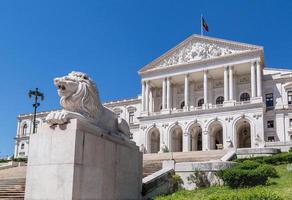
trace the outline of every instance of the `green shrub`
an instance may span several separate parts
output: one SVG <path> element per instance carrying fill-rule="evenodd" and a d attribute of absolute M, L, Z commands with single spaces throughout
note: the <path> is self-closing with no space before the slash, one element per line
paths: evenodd
<path fill-rule="evenodd" d="M 278 177 L 277 171 L 276 171 L 274 167 L 264 164 L 260 165 L 260 164 L 253 161 L 245 161 L 232 168 L 223 169 L 225 170 L 221 170 L 216 174 L 224 181 L 224 185 L 225 184 L 232 188 L 249 187 L 251 187 L 259 185 L 265 185 L 267 182 L 269 177 Z"/>
<path fill-rule="evenodd" d="M 282 198 L 276 193 L 270 190 L 268 190 L 263 188 L 257 187 L 255 188 L 254 188 L 246 190 L 239 190 L 235 192 L 231 193 L 232 192 L 226 193 L 214 194 L 209 196 L 207 200 L 282 200 Z"/>
<path fill-rule="evenodd" d="M 182 189 L 182 186 L 184 183 L 182 179 L 179 175 L 175 174 L 173 175 L 172 176 L 173 187 L 174 191 L 176 191 Z"/>
<path fill-rule="evenodd" d="M 292 153 L 290 152 L 284 152 L 286 153 L 282 153 L 271 156 L 265 157 L 256 157 L 241 159 L 235 160 L 238 162 L 243 162 L 247 160 L 255 161 L 260 163 L 276 165 L 292 163 Z"/>
<path fill-rule="evenodd" d="M 18 162 L 25 162 L 26 163 L 27 162 L 27 158 L 14 158 L 13 161 Z"/>
<path fill-rule="evenodd" d="M 244 160 L 240 166 L 237 166 L 241 169 L 242 169 L 250 170 L 258 168 L 260 165 L 260 163 L 253 161 L 249 160 L 245 160 L 245 162 Z"/>

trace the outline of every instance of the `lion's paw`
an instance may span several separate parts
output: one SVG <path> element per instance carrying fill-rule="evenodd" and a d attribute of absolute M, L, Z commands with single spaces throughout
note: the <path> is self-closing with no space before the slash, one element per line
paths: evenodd
<path fill-rule="evenodd" d="M 54 111 L 49 113 L 46 118 L 46 122 L 51 125 L 57 125 L 57 124 L 59 125 L 67 123 L 69 120 L 68 116 L 69 114 L 69 113 L 63 110 L 61 111 Z"/>

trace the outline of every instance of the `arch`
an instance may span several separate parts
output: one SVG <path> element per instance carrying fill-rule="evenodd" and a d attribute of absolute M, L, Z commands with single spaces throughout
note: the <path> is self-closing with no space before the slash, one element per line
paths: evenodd
<path fill-rule="evenodd" d="M 26 135 L 27 133 L 28 126 L 27 123 L 25 123 L 22 125 L 21 134 L 22 135 Z"/>
<path fill-rule="evenodd" d="M 150 153 L 158 153 L 160 150 L 160 132 L 158 128 L 154 126 L 151 126 L 153 127 L 149 129 L 147 133 L 147 151 Z"/>
<path fill-rule="evenodd" d="M 169 143 L 170 151 L 173 152 L 182 152 L 183 148 L 183 130 L 182 126 L 181 126 L 177 123 L 175 123 L 169 130 Z"/>
<path fill-rule="evenodd" d="M 219 96 L 216 98 L 216 102 L 214 102 L 218 105 L 219 104 L 223 104 L 224 100 L 224 97 L 223 96 Z"/>
<path fill-rule="evenodd" d="M 185 100 L 181 101 L 180 105 L 180 109 L 183 109 L 185 106 L 185 101 L 183 101 Z"/>
<path fill-rule="evenodd" d="M 190 134 L 189 140 L 190 146 L 190 151 L 198 151 L 202 150 L 202 127 L 199 122 L 195 122 L 190 125 L 188 129 L 188 133 Z"/>
<path fill-rule="evenodd" d="M 249 101 L 250 100 L 250 96 L 248 92 L 244 92 L 240 94 L 240 101 Z"/>
<path fill-rule="evenodd" d="M 242 117 L 236 121 L 234 125 L 234 142 L 236 147 L 239 148 L 251 148 L 252 144 L 251 143 L 252 139 L 251 135 L 252 131 L 252 125 L 251 121 L 246 118 Z"/>
<path fill-rule="evenodd" d="M 204 99 L 202 98 L 198 100 L 197 106 L 200 107 L 204 104 Z"/>
<path fill-rule="evenodd" d="M 208 129 L 207 128 L 209 135 L 209 148 L 212 149 L 222 149 L 224 144 L 223 137 L 223 123 L 218 120 L 213 120 L 209 122 Z"/>

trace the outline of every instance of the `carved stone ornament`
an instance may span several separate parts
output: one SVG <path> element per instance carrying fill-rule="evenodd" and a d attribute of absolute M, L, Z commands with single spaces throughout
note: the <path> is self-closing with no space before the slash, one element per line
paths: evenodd
<path fill-rule="evenodd" d="M 182 64 L 205 59 L 212 58 L 239 53 L 247 50 L 245 50 L 227 46 L 204 42 L 198 41 L 190 41 L 190 42 L 174 51 L 171 56 L 167 57 L 163 60 L 159 62 L 155 65 L 158 67 L 164 67 L 173 65 Z"/>
<path fill-rule="evenodd" d="M 148 126 L 141 126 L 141 128 L 143 131 L 148 128 L 146 127 Z"/>
<path fill-rule="evenodd" d="M 46 122 L 51 125 L 57 125 L 64 124 L 75 118 L 89 122 L 106 131 L 106 132 L 115 134 L 121 136 L 126 139 L 129 139 L 130 134 L 130 130 L 128 125 L 126 121 L 120 118 L 116 117 L 115 113 L 104 107 L 101 102 L 99 97 L 99 93 L 96 87 L 94 82 L 87 74 L 80 72 L 74 72 L 74 71 L 65 76 L 54 79 L 54 83 L 58 89 L 58 94 L 60 97 L 60 104 L 64 109 L 60 111 L 54 111 L 50 112 L 46 118 Z"/>

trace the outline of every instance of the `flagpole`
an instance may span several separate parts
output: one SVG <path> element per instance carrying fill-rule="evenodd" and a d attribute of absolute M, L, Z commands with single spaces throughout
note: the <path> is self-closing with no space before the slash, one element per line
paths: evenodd
<path fill-rule="evenodd" d="M 203 16 L 201 13 L 201 36 L 203 36 L 203 25 L 202 22 L 203 24 L 202 20 Z"/>

